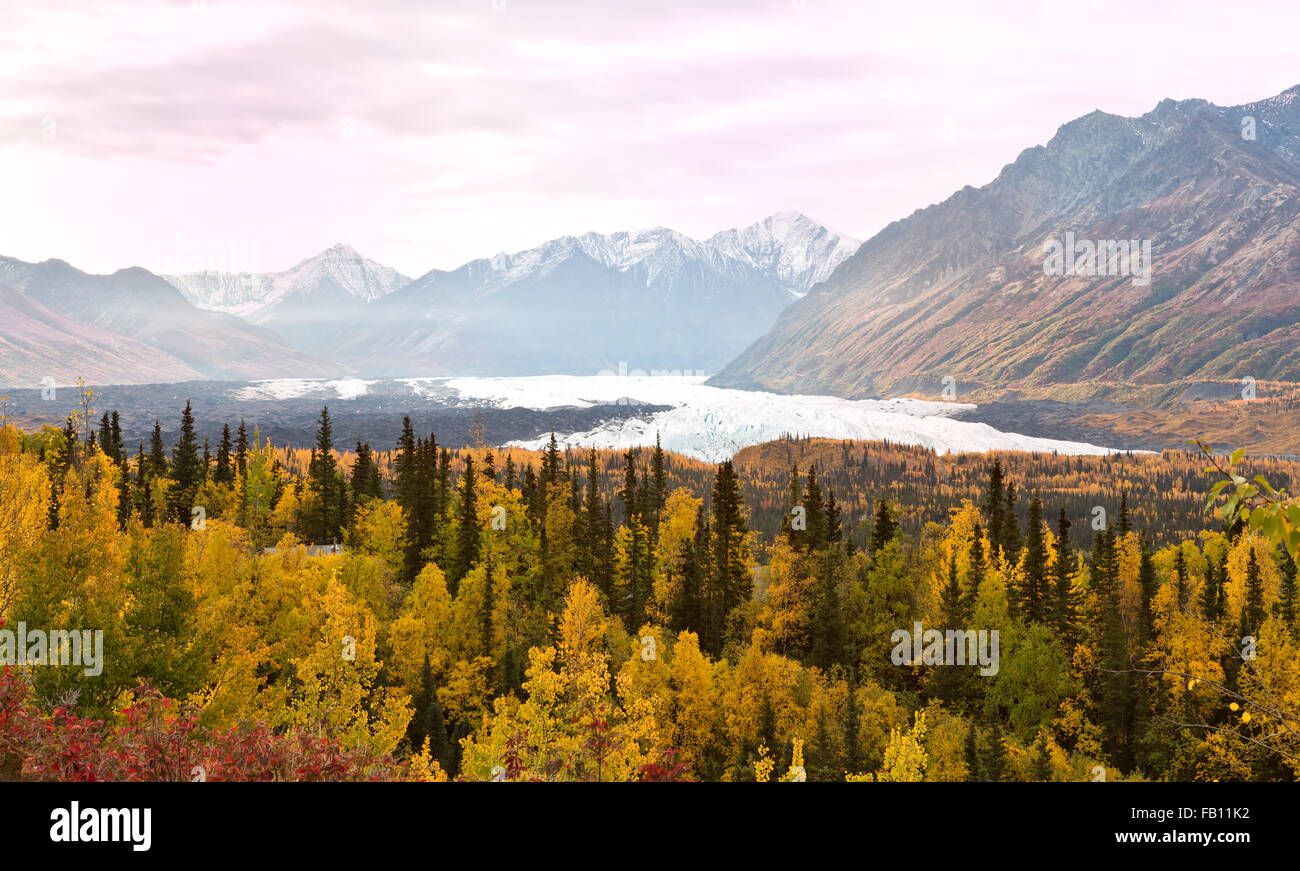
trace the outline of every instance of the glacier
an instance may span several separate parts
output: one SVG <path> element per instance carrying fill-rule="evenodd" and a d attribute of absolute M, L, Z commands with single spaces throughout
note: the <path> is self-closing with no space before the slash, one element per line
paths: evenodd
<path fill-rule="evenodd" d="M 705 386 L 706 375 L 634 375 L 487 377 L 406 380 L 416 389 L 420 381 L 440 381 L 464 399 L 499 408 L 520 407 L 542 410 L 566 406 L 587 407 L 604 404 L 645 404 L 673 406 L 667 410 L 610 422 L 584 432 L 555 434 L 562 446 L 619 449 L 654 445 L 657 435 L 665 449 L 712 462 L 728 459 L 742 448 L 792 435 L 843 439 L 882 440 L 931 448 L 940 453 L 981 452 L 1004 450 L 1081 455 L 1103 455 L 1116 450 L 1087 443 L 1040 438 L 1003 432 L 983 423 L 955 420 L 950 415 L 976 407 L 967 403 L 898 398 L 878 400 L 851 400 L 821 395 L 791 395 Z M 510 443 L 526 449 L 542 449 L 550 436 Z"/>

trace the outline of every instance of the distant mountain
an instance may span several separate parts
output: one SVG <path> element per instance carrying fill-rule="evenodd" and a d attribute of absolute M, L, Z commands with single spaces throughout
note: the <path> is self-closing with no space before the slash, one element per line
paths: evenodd
<path fill-rule="evenodd" d="M 723 231 L 710 238 L 706 244 L 721 254 L 746 263 L 773 277 L 794 296 L 801 297 L 813 286 L 827 279 L 837 266 L 853 254 L 861 244 L 860 240 L 848 237 L 797 212 L 789 211 L 776 214 L 746 228 Z"/>
<path fill-rule="evenodd" d="M 348 373 L 348 367 L 293 350 L 272 331 L 251 325 L 234 315 L 199 310 L 168 282 L 141 268 L 122 269 L 110 275 L 90 275 L 56 259 L 35 264 L 0 256 L 0 285 L 8 288 L 3 301 L 12 317 L 0 319 L 0 343 L 12 349 L 27 348 L 25 353 L 12 352 L 13 363 L 0 372 L 0 381 L 16 385 L 30 384 L 56 372 L 83 374 L 95 382 L 120 384 L 183 380 L 196 377 L 236 379 L 327 376 Z M 92 369 L 92 357 L 101 360 L 93 371 L 77 371 L 76 359 L 84 360 L 86 370 Z M 75 355 L 69 359 L 58 358 L 59 348 Z"/>
<path fill-rule="evenodd" d="M 1268 100 L 1224 109 L 1201 100 L 1165 101 L 1138 119 L 1095 112 L 1064 125 L 1046 146 L 1029 148 L 984 188 L 969 187 L 882 230 L 802 299 L 786 309 L 772 329 L 726 366 L 710 383 L 864 397 L 887 392 L 937 392 L 945 376 L 960 383 L 1020 387 L 1078 382 L 1160 383 L 1189 378 L 1300 380 L 1300 85 Z M 1124 272 L 1118 255 L 1089 274 L 1085 245 L 1133 240 L 1139 255 L 1146 241 L 1152 253 L 1149 280 Z M 1063 248 L 1068 240 L 1080 261 L 1064 269 L 1047 261 L 1053 243 Z"/>
<path fill-rule="evenodd" d="M 53 378 L 57 385 L 71 384 L 81 377 L 94 384 L 122 383 L 123 373 L 129 373 L 128 380 L 142 383 L 203 378 L 202 374 L 170 355 L 140 342 L 63 317 L 12 287 L 0 284 L 0 385 L 31 388 L 40 386 L 45 378 Z"/>
<path fill-rule="evenodd" d="M 785 213 L 744 229 L 729 231 L 702 242 L 662 227 L 642 231 L 562 237 L 522 252 L 473 261 L 453 271 L 435 270 L 367 306 L 364 316 L 336 335 L 324 336 L 311 348 L 326 349 L 366 374 L 587 374 L 618 369 L 714 371 L 770 326 L 782 309 L 848 256 L 857 243 L 797 213 Z"/>
<path fill-rule="evenodd" d="M 393 269 L 363 257 L 349 246 L 338 244 L 281 273 L 230 273 L 209 271 L 164 277 L 197 307 L 241 316 L 251 323 L 273 329 L 293 345 L 311 347 L 319 335 L 347 325 L 366 305 L 409 283 L 410 279 Z"/>

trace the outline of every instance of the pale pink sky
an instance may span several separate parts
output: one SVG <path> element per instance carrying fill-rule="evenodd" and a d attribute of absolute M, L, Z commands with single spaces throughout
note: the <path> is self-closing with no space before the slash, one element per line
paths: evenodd
<path fill-rule="evenodd" d="M 0 0 L 0 253 L 33 261 L 56 256 L 93 272 L 139 264 L 159 271 L 194 242 L 258 252 L 252 268 L 278 271 L 339 241 L 412 276 L 563 235 L 664 225 L 698 237 L 795 208 L 861 239 L 965 185 L 984 185 L 1024 148 L 1045 143 L 1062 123 L 1095 109 L 1126 115 L 1144 114 L 1163 98 L 1203 98 L 1227 106 L 1271 96 L 1300 81 L 1300 4 L 1293 2 L 1017 2 L 983 3 L 655 0 L 468 0 L 332 2 Z"/>

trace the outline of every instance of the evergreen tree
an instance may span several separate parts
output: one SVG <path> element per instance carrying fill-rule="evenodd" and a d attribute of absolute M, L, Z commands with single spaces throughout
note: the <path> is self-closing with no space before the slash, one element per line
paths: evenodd
<path fill-rule="evenodd" d="M 1057 556 L 1054 565 L 1054 625 L 1068 655 L 1072 653 L 1077 639 L 1076 627 L 1078 607 L 1073 587 L 1074 574 L 1078 565 L 1070 545 L 1069 532 L 1071 524 L 1063 507 L 1059 513 L 1057 529 Z"/>
<path fill-rule="evenodd" d="M 151 445 L 149 458 L 150 474 L 154 478 L 166 476 L 168 472 L 168 465 L 159 421 L 155 419 L 155 423 L 151 437 Z"/>
<path fill-rule="evenodd" d="M 229 425 L 223 424 L 222 436 L 219 444 L 213 478 L 216 484 L 227 485 L 233 484 L 235 477 L 235 469 L 232 463 L 232 455 L 233 447 Z"/>
<path fill-rule="evenodd" d="M 1121 538 L 1132 530 L 1127 501 L 1127 493 L 1126 491 L 1121 494 L 1120 509 L 1116 527 L 1117 535 Z"/>
<path fill-rule="evenodd" d="M 989 475 L 985 499 L 983 507 L 987 521 L 988 537 L 991 549 L 990 558 L 996 564 L 997 551 L 1003 540 L 1003 521 L 1005 509 L 1005 483 L 1003 469 L 1000 458 L 995 457 L 989 471 Z"/>
<path fill-rule="evenodd" d="M 121 430 L 119 414 L 116 409 L 111 413 L 110 424 L 110 431 L 113 448 L 113 456 L 119 463 L 123 463 L 126 459 L 126 451 Z"/>
<path fill-rule="evenodd" d="M 557 440 L 553 430 L 544 453 L 540 480 L 543 487 L 543 499 L 549 498 L 549 487 L 560 480 L 560 457 Z"/>
<path fill-rule="evenodd" d="M 249 444 L 245 421 L 241 418 L 236 445 L 236 451 L 235 455 L 236 465 L 236 471 L 241 480 L 247 475 L 247 464 L 249 452 Z"/>
<path fill-rule="evenodd" d="M 738 481 L 731 461 L 727 460 L 718 467 L 712 491 L 712 530 L 713 560 L 708 579 L 710 584 L 704 603 L 707 648 L 713 656 L 719 655 L 722 648 L 727 617 L 735 607 L 751 599 L 753 589 L 746 538 L 748 533 Z"/>
<path fill-rule="evenodd" d="M 1046 542 L 1043 529 L 1042 503 L 1036 494 L 1031 501 L 1028 513 L 1024 561 L 1024 588 L 1020 597 L 1020 604 L 1025 617 L 1029 622 L 1044 622 L 1049 618 L 1052 608 L 1052 595 L 1049 591 Z"/>
<path fill-rule="evenodd" d="M 841 513 L 834 494 L 834 490 L 828 490 L 824 513 L 826 520 L 826 537 L 829 544 L 837 545 L 843 540 Z"/>
<path fill-rule="evenodd" d="M 1265 618 L 1261 572 L 1254 544 L 1250 547 L 1245 584 L 1245 594 L 1241 612 L 1240 631 L 1241 636 L 1257 636 Z"/>
<path fill-rule="evenodd" d="M 356 453 L 351 472 L 351 483 L 354 501 L 360 502 L 383 499 L 383 485 L 373 451 L 369 443 L 358 441 L 356 445 Z"/>
<path fill-rule="evenodd" d="M 987 782 L 1001 782 L 1006 769 L 1006 754 L 1003 742 L 1003 735 L 1000 725 L 995 723 L 992 728 L 987 751 L 980 769 L 984 778 Z"/>
<path fill-rule="evenodd" d="M 599 468 L 595 448 L 589 450 L 587 466 L 587 477 L 582 520 L 586 528 L 584 539 L 586 546 L 583 569 L 588 572 L 588 577 L 605 596 L 608 601 L 613 596 L 612 555 L 609 550 L 609 537 L 606 532 L 605 525 L 607 519 L 605 503 L 600 494 Z"/>
<path fill-rule="evenodd" d="M 1153 602 L 1157 591 L 1157 579 L 1152 554 L 1144 534 L 1141 541 L 1141 552 L 1139 572 L 1139 591 L 1140 595 L 1138 615 L 1139 644 L 1144 643 L 1155 635 Z"/>
<path fill-rule="evenodd" d="M 191 510 L 201 482 L 201 467 L 194 421 L 190 403 L 188 400 L 182 415 L 180 438 L 172 453 L 171 472 L 173 483 L 168 495 L 168 506 L 172 521 L 188 524 L 191 519 Z"/>
<path fill-rule="evenodd" d="M 957 628 L 964 626 L 968 621 L 968 616 L 966 608 L 968 600 L 961 586 L 954 554 L 950 554 L 947 566 L 947 581 L 941 592 L 940 607 L 946 627 Z"/>
<path fill-rule="evenodd" d="M 154 521 L 154 513 L 150 482 L 150 464 L 144 453 L 143 441 L 139 442 L 135 465 L 136 472 L 134 492 L 134 508 L 145 528 L 152 528 Z"/>
<path fill-rule="evenodd" d="M 665 456 L 661 446 L 659 434 L 656 432 L 656 441 L 651 463 L 651 499 L 650 510 L 652 530 L 657 534 L 660 513 L 665 506 L 668 493 L 668 484 L 665 460 Z"/>
<path fill-rule="evenodd" d="M 98 443 L 105 455 L 117 463 L 121 463 L 121 458 L 114 454 L 112 433 L 109 415 L 106 411 L 101 418 L 98 434 Z"/>
<path fill-rule="evenodd" d="M 1189 593 L 1187 565 L 1184 553 L 1180 545 L 1175 549 L 1174 566 L 1174 588 L 1178 611 L 1184 611 L 1188 605 Z"/>
<path fill-rule="evenodd" d="M 806 537 L 806 518 L 798 525 L 802 528 L 796 528 L 793 520 L 795 507 L 802 508 L 803 498 L 803 488 L 797 465 L 792 466 L 790 476 L 789 494 L 783 521 L 782 530 L 790 547 L 796 550 L 802 550 L 804 541 Z"/>
<path fill-rule="evenodd" d="M 1013 483 L 1008 481 L 1005 486 L 1004 495 L 1004 508 L 1002 520 L 1000 545 L 1003 553 L 1009 561 L 1013 562 L 1017 560 L 1021 548 L 1015 507 L 1016 497 L 1016 489 Z"/>
<path fill-rule="evenodd" d="M 1274 611 L 1289 633 L 1294 634 L 1296 627 L 1297 605 L 1297 564 L 1288 551 L 1284 547 L 1281 551 L 1280 564 L 1280 570 L 1281 578 L 1279 588 L 1279 600 L 1274 606 Z"/>
<path fill-rule="evenodd" d="M 817 467 L 813 464 L 809 468 L 803 499 L 807 529 L 805 540 L 808 552 L 812 553 L 821 550 L 827 544 L 827 527 L 821 488 L 817 478 Z"/>
<path fill-rule="evenodd" d="M 985 551 L 983 542 L 984 538 L 983 531 L 978 521 L 974 528 L 971 542 L 969 548 L 969 557 L 970 575 L 967 592 L 968 600 L 964 607 L 965 613 L 973 615 L 978 598 L 980 588 L 983 584 L 985 576 Z"/>
<path fill-rule="evenodd" d="M 332 428 L 327 406 L 321 409 L 315 444 L 313 448 L 308 470 L 307 489 L 316 499 L 316 514 L 313 526 L 316 539 L 323 544 L 335 541 L 341 536 L 343 496 L 338 474 L 337 463 L 333 453 Z"/>
<path fill-rule="evenodd" d="M 882 498 L 878 501 L 870 543 L 871 554 L 878 554 L 890 540 L 892 540 L 898 529 L 898 524 L 892 517 L 886 500 Z"/>
<path fill-rule="evenodd" d="M 459 583 L 473 567 L 478 560 L 480 552 L 480 530 L 477 512 L 476 478 L 472 453 L 465 457 L 465 466 L 460 493 L 455 559 L 452 565 L 452 571 L 448 578 L 449 590 L 454 598 Z"/>

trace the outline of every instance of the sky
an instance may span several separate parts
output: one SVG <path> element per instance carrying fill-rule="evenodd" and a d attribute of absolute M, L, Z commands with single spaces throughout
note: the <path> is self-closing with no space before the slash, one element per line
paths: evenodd
<path fill-rule="evenodd" d="M 832 2 L 828 0 L 470 0 L 255 2 L 228 0 L 0 0 L 0 254 L 36 262 L 54 256 L 93 273 L 137 265 L 163 272 L 217 269 L 278 272 L 340 241 L 411 276 L 565 235 L 666 226 L 698 238 L 796 209 L 860 240 L 967 185 L 984 185 L 1025 148 L 1046 143 L 1061 124 L 1094 110 L 1140 116 L 1163 98 L 1201 98 L 1226 106 L 1263 99 L 1299 83 L 1300 4 L 1198 2 Z"/>

